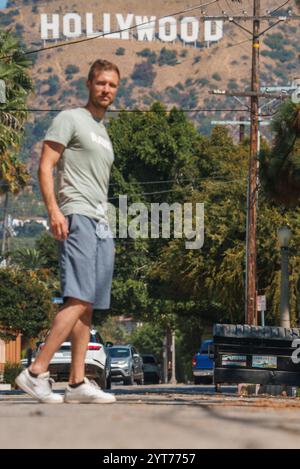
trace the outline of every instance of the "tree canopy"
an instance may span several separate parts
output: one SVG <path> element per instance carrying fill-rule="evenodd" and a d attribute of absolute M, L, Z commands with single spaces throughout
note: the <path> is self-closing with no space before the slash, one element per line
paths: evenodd
<path fill-rule="evenodd" d="M 0 314 L 1 334 L 1 338 L 8 339 L 15 336 L 20 331 L 26 338 L 36 337 L 49 326 L 49 321 L 50 313 L 53 308 L 51 301 L 51 293 L 46 285 L 42 280 L 41 276 L 31 271 L 24 272 L 19 269 L 0 269 Z"/>

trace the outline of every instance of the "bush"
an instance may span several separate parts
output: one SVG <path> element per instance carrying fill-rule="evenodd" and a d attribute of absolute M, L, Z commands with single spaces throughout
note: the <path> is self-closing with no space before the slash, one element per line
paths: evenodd
<path fill-rule="evenodd" d="M 143 62 L 139 64 L 136 64 L 133 72 L 131 77 L 135 81 L 137 85 L 145 87 L 151 86 L 156 76 L 156 73 L 153 68 L 153 65 L 147 62 Z"/>
<path fill-rule="evenodd" d="M 261 53 L 262 56 L 269 57 L 277 62 L 283 62 L 283 63 L 293 59 L 294 55 L 293 51 L 284 49 L 284 47 L 280 48 L 282 49 L 277 49 L 269 51 L 264 49 Z"/>
<path fill-rule="evenodd" d="M 202 86 L 205 86 L 209 84 L 209 80 L 205 78 L 200 78 L 202 79 L 199 79 L 195 82 L 198 84 Z"/>
<path fill-rule="evenodd" d="M 221 75 L 220 77 L 219 72 L 218 74 L 217 72 L 213 74 L 212 77 L 213 79 L 217 81 L 221 81 Z"/>
<path fill-rule="evenodd" d="M 155 64 L 157 61 L 157 56 L 155 52 L 150 50 L 149 48 L 146 48 L 139 52 L 137 52 L 137 56 L 140 56 L 144 58 L 147 58 L 147 61 L 152 64 Z"/>
<path fill-rule="evenodd" d="M 270 34 L 264 39 L 264 43 L 270 48 L 274 50 L 284 49 L 284 45 L 288 45 L 289 44 L 289 40 L 288 40 L 280 33 L 276 33 L 274 34 Z"/>
<path fill-rule="evenodd" d="M 121 47 L 119 47 L 116 51 L 116 55 L 118 56 L 122 56 L 125 55 L 125 48 Z"/>
<path fill-rule="evenodd" d="M 172 50 L 169 50 L 164 47 L 165 48 L 161 49 L 158 61 L 159 66 L 168 65 L 174 66 L 177 62 L 177 52 Z"/>
<path fill-rule="evenodd" d="M 41 272 L 34 272 L 27 269 L 26 274 L 20 270 L 16 270 L 8 268 L 2 268 L 0 271 L 0 322 L 5 330 L 20 331 L 26 338 L 35 337 L 49 326 L 49 314 L 53 311 L 53 306 L 51 300 L 51 293 Z M 7 336 L 10 334 L 2 333 L 2 336 Z"/>
<path fill-rule="evenodd" d="M 24 31 L 24 27 L 23 24 L 19 23 L 16 23 L 15 28 L 17 36 L 18 35 L 22 35 L 23 31 Z"/>
<path fill-rule="evenodd" d="M 71 64 L 66 67 L 65 72 L 68 75 L 72 75 L 79 72 L 80 71 L 79 67 L 73 64 Z"/>
<path fill-rule="evenodd" d="M 184 91 L 185 88 L 184 87 L 182 83 L 180 82 L 179 82 L 174 86 L 177 88 L 182 91 Z"/>
<path fill-rule="evenodd" d="M 231 89 L 237 89 L 238 87 L 238 85 L 236 81 L 232 79 L 230 79 L 228 83 L 228 88 Z"/>
<path fill-rule="evenodd" d="M 86 80 L 85 78 L 80 78 L 77 80 L 75 80 L 71 82 L 73 89 L 74 87 L 74 91 L 76 98 L 84 100 L 85 99 L 87 99 L 88 91 L 87 93 Z"/>
<path fill-rule="evenodd" d="M 59 79 L 57 75 L 51 75 L 48 80 L 44 80 L 47 85 L 48 83 L 49 89 L 42 94 L 44 94 L 49 96 L 53 96 L 58 92 L 59 88 Z"/>
<path fill-rule="evenodd" d="M 16 388 L 15 380 L 18 375 L 24 370 L 23 366 L 19 363 L 13 363 L 7 362 L 6 364 L 5 362 L 4 373 L 4 383 L 10 384 L 13 388 Z"/>

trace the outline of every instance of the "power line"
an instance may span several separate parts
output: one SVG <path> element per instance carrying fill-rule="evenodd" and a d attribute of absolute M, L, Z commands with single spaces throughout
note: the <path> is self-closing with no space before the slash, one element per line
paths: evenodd
<path fill-rule="evenodd" d="M 270 12 L 270 16 L 271 15 L 276 12 L 282 8 L 290 2 L 290 0 L 285 1 L 282 5 L 281 5 L 275 9 Z"/>
<path fill-rule="evenodd" d="M 231 12 L 232 11 L 233 13 L 233 9 L 231 7 L 229 1 L 231 0 L 225 0 L 227 5 Z M 239 43 L 235 43 L 235 45 L 242 45 L 243 43 L 243 41 Z M 220 7 L 218 3 L 219 9 Z M 216 25 L 218 26 L 217 22 Z M 243 50 L 245 51 L 244 47 Z M 244 34 L 246 33 L 244 32 L 243 32 Z"/>
<path fill-rule="evenodd" d="M 176 183 L 180 184 L 184 182 L 193 182 L 211 180 L 220 180 L 227 181 L 227 179 L 224 179 L 224 176 L 212 176 L 208 177 L 204 177 L 188 178 L 184 178 L 179 180 L 175 179 L 165 180 L 143 181 L 144 182 L 135 181 L 137 182 L 123 181 L 127 184 L 134 185 L 146 185 L 168 183 Z M 114 183 L 113 183 L 109 185 L 111 187 L 118 186 L 118 184 Z"/>
<path fill-rule="evenodd" d="M 167 190 L 161 191 L 150 192 L 146 192 L 139 194 L 129 194 L 129 197 L 142 196 L 156 195 L 165 193 L 178 192 L 178 188 L 176 189 Z M 212 181 L 214 182 L 219 182 L 226 183 L 239 182 L 243 180 L 246 182 L 247 178 L 245 177 L 243 178 L 241 178 L 229 180 L 222 180 L 224 181 L 217 180 Z M 115 200 L 119 199 L 119 196 L 115 196 L 115 197 L 108 198 L 108 200 Z M 126 194 L 120 194 L 123 195 L 128 195 Z"/>
<path fill-rule="evenodd" d="M 141 182 L 137 181 L 122 181 L 126 184 L 133 185 L 143 185 L 162 184 L 166 184 L 175 183 L 180 184 L 186 182 L 194 182 L 194 183 L 198 181 L 212 181 L 231 182 L 234 180 L 232 179 L 226 179 L 226 177 L 222 176 L 211 176 L 203 177 L 199 176 L 201 177 L 187 178 L 183 178 L 179 180 L 177 179 L 162 180 L 142 181 Z M 117 183 L 111 183 L 110 182 L 109 187 L 115 187 L 120 185 Z M 31 184 L 29 183 L 28 185 L 33 187 L 37 187 L 39 186 L 37 182 Z M 6 184 L 2 182 L 0 182 L 0 186 L 6 186 Z M 32 203 L 28 202 L 28 206 Z"/>
<path fill-rule="evenodd" d="M 139 194 L 130 193 L 128 194 L 119 194 L 119 196 L 110 197 L 106 200 L 118 200 L 120 196 L 126 196 L 131 198 L 134 197 L 140 197 L 152 195 L 157 195 L 178 192 L 179 188 L 171 189 L 159 191 L 147 192 L 143 192 Z M 241 177 L 233 179 L 225 179 L 207 178 L 203 179 L 204 182 L 225 183 L 242 182 L 242 181 L 246 182 L 247 177 Z M 26 208 L 32 208 L 32 202 L 21 203 L 16 207 L 13 206 L 13 199 L 10 203 L 8 211 L 19 212 Z M 0 207 L 0 212 L 5 210 L 3 207 Z M 197 190 L 197 188 L 194 189 Z"/>
<path fill-rule="evenodd" d="M 189 109 L 175 108 L 170 109 L 155 110 L 147 109 L 116 109 L 107 111 L 107 113 L 119 113 L 123 112 L 130 113 L 169 113 L 174 110 L 186 113 L 209 112 L 252 112 L 246 108 L 241 109 L 237 108 L 199 108 Z M 65 109 L 0 109 L 0 112 L 8 112 L 6 111 L 15 112 L 19 111 L 34 112 L 60 112 Z M 261 115 L 261 117 L 270 117 L 276 114 L 277 111 L 273 113 L 265 114 Z M 67 109 L 72 109 L 71 107 Z"/>
<path fill-rule="evenodd" d="M 79 40 L 61 43 L 50 46 L 37 49 L 30 51 L 23 52 L 22 51 L 23 55 L 28 55 L 41 52 L 52 49 L 62 47 L 70 46 L 89 41 L 109 35 L 113 34 L 120 33 L 134 29 L 138 26 L 136 25 L 126 28 L 113 31 L 112 32 L 104 33 L 83 39 L 79 39 Z M 210 5 L 218 2 L 220 0 L 214 0 L 203 4 L 199 4 L 178 12 L 168 14 L 161 17 L 157 18 L 158 21 L 162 19 L 166 18 L 170 16 L 177 16 L 192 11 L 197 10 L 205 6 L 209 6 Z M 14 54 L 0 57 L 0 59 L 12 58 Z M 139 28 L 142 26 L 149 25 L 149 21 L 139 24 Z"/>

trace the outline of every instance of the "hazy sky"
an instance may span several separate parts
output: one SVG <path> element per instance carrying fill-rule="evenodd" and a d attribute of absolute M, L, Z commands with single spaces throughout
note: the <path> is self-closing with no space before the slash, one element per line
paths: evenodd
<path fill-rule="evenodd" d="M 2 8 L 6 6 L 7 0 L 0 0 L 0 8 Z"/>

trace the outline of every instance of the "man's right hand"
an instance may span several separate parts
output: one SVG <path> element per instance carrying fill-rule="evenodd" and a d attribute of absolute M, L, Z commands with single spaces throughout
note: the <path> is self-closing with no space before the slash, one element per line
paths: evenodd
<path fill-rule="evenodd" d="M 56 239 L 60 241 L 63 241 L 67 239 L 69 233 L 67 220 L 60 210 L 58 210 L 50 214 L 50 225 L 51 231 Z"/>

